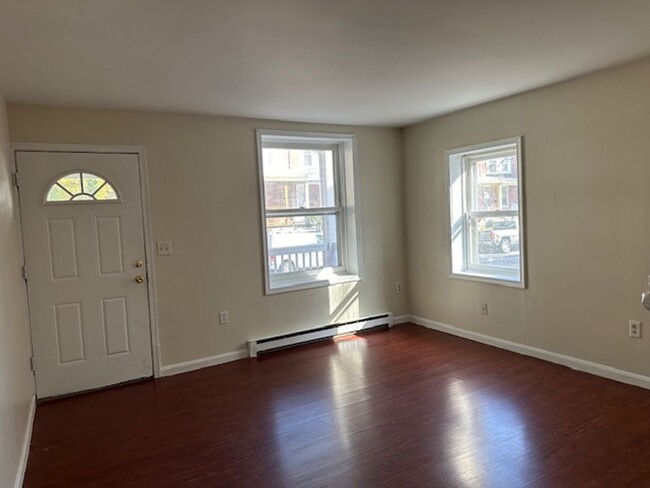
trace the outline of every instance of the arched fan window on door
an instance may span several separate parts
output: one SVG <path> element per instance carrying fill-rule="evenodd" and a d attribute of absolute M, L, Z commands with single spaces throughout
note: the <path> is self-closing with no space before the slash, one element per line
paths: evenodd
<path fill-rule="evenodd" d="M 104 178 L 95 174 L 81 171 L 76 171 L 60 177 L 50 185 L 45 198 L 45 203 L 74 202 L 89 202 L 98 201 L 102 202 L 119 201 L 119 196 L 115 187 Z"/>

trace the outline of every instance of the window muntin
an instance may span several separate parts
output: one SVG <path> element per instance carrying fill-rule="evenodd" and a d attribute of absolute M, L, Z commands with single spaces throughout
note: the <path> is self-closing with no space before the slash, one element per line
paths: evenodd
<path fill-rule="evenodd" d="M 82 202 L 103 201 L 118 201 L 119 197 L 117 192 L 113 185 L 108 182 L 105 178 L 92 173 L 80 171 L 76 171 L 60 177 L 54 182 L 50 186 L 46 194 L 45 203 Z"/>
<path fill-rule="evenodd" d="M 267 131 L 258 131 L 260 178 L 264 233 L 266 293 L 326 285 L 341 278 L 358 278 L 359 264 L 357 253 L 357 219 L 354 211 L 353 136 Z"/>
<path fill-rule="evenodd" d="M 524 287 L 524 262 L 523 221 L 521 207 L 522 195 L 520 138 L 515 138 L 446 152 L 449 169 L 450 260 L 451 276 L 476 279 L 514 286 Z"/>

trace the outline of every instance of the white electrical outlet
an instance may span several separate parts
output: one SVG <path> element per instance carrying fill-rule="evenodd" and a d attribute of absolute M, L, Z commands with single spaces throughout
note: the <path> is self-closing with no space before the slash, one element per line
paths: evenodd
<path fill-rule="evenodd" d="M 403 284 L 401 281 L 397 281 L 395 287 L 396 285 L 396 291 L 398 294 L 402 293 L 404 289 Z"/>
<path fill-rule="evenodd" d="M 219 314 L 219 324 L 221 325 L 225 325 L 229 323 L 229 316 L 228 311 L 220 311 Z"/>
<path fill-rule="evenodd" d="M 486 303 L 480 303 L 480 314 L 483 315 L 488 315 L 488 304 Z"/>
<path fill-rule="evenodd" d="M 642 330 L 642 323 L 643 322 L 630 320 L 629 323 L 629 336 L 633 338 L 637 338 L 639 339 L 641 338 Z"/>
<path fill-rule="evenodd" d="M 173 250 L 171 241 L 157 241 L 156 246 L 157 254 L 160 256 L 167 255 L 171 255 L 173 254 Z"/>

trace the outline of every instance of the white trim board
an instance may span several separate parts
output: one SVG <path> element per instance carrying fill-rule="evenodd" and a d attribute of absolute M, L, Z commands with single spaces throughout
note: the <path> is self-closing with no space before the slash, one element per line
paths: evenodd
<path fill-rule="evenodd" d="M 399 316 L 394 316 L 393 319 L 393 324 L 396 325 L 407 323 L 411 321 L 411 316 L 407 315 L 401 315 Z"/>
<path fill-rule="evenodd" d="M 458 328 L 453 326 L 416 316 L 410 316 L 410 321 L 417 325 L 502 349 L 569 367 L 569 368 L 609 379 L 643 388 L 650 389 L 650 377 L 645 376 L 565 355 L 513 342 Z"/>
<path fill-rule="evenodd" d="M 161 367 L 161 376 L 165 377 L 201 369 L 226 363 L 237 360 L 256 356 L 250 356 L 250 348 L 248 349 L 242 349 L 214 356 L 202 358 L 185 362 L 168 365 Z M 326 333 L 322 338 L 327 337 L 360 331 L 369 326 L 374 327 L 374 322 L 379 321 L 386 321 L 389 329 L 396 323 L 405 323 L 409 321 L 409 315 L 403 315 L 397 318 L 401 321 L 396 322 L 391 312 L 384 314 L 385 318 L 372 320 L 368 319 L 359 319 L 359 323 L 351 324 L 352 326 L 362 324 L 359 328 L 342 325 L 334 335 L 331 331 L 326 331 Z M 303 341 L 295 343 L 299 344 Z"/>
<path fill-rule="evenodd" d="M 192 371 L 222 364 L 241 359 L 248 358 L 248 351 L 244 349 L 243 349 L 214 356 L 202 358 L 185 362 L 162 366 L 161 369 L 161 376 L 165 377 Z"/>
<path fill-rule="evenodd" d="M 21 454 L 18 465 L 15 479 L 14 488 L 22 488 L 26 471 L 29 456 L 36 406 L 36 397 L 32 395 L 27 421 Z"/>

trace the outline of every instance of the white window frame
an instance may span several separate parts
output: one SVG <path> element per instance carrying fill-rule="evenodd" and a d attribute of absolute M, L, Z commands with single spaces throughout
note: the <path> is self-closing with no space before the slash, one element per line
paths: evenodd
<path fill-rule="evenodd" d="M 526 261 L 524 180 L 523 175 L 522 136 L 505 139 L 447 150 L 445 154 L 447 173 L 446 181 L 447 201 L 448 257 L 449 275 L 452 278 L 482 282 L 525 289 L 527 285 Z M 475 160 L 484 159 L 486 155 L 495 155 L 515 145 L 517 159 L 518 209 L 481 212 L 470 212 L 470 202 L 471 192 L 467 190 L 471 184 L 471 173 L 469 169 Z M 491 217 L 505 216 L 517 217 L 519 234 L 519 273 L 510 273 L 502 267 L 471 264 L 470 214 L 474 216 Z M 458 207 L 460 203 L 461 209 L 459 213 Z"/>
<path fill-rule="evenodd" d="M 362 275 L 359 221 L 355 172 L 356 160 L 356 136 L 352 134 L 340 134 L 257 129 L 258 166 L 263 250 L 263 264 L 265 280 L 265 294 L 267 295 L 327 286 L 343 282 L 360 280 Z M 336 200 L 335 206 L 329 207 L 283 210 L 266 210 L 266 203 L 263 157 L 264 147 L 283 148 L 334 150 L 334 180 Z M 338 231 L 339 267 L 271 275 L 269 268 L 268 238 L 266 222 L 267 218 L 306 215 L 337 215 Z"/>

